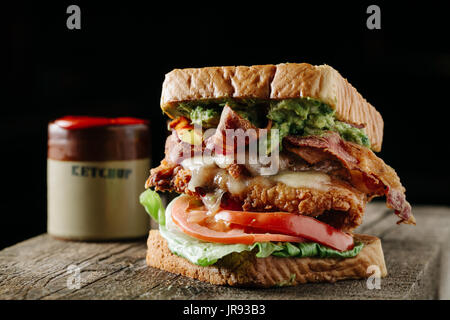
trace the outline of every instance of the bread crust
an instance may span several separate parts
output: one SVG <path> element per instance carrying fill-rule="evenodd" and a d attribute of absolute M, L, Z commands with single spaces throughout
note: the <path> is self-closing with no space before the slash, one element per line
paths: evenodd
<path fill-rule="evenodd" d="M 166 241 L 157 230 L 151 230 L 147 243 L 148 247 L 146 259 L 147 265 L 177 274 L 179 274 L 216 285 L 223 285 L 249 287 L 293 286 L 310 282 L 334 282 L 338 280 L 366 278 L 373 274 L 373 270 L 367 268 L 372 265 L 378 266 L 381 277 L 385 277 L 387 273 L 380 239 L 366 235 L 354 235 L 356 240 L 363 241 L 365 245 L 361 251 L 356 257 L 344 259 L 328 258 L 282 258 L 271 256 L 264 258 L 256 258 L 252 252 L 235 253 L 220 260 L 212 266 L 204 267 L 192 264 L 187 260 L 172 253 L 169 249 Z"/>
<path fill-rule="evenodd" d="M 276 65 L 238 66 L 175 69 L 166 75 L 163 85 L 161 99 L 161 107 L 163 111 L 170 114 L 176 107 L 178 103 L 185 101 L 231 98 L 242 99 L 246 98 L 257 99 L 285 99 L 305 97 L 317 99 L 326 103 L 336 110 L 337 119 L 358 125 L 365 125 L 364 129 L 370 140 L 373 151 L 381 151 L 384 124 L 380 113 L 358 93 L 356 89 L 334 69 L 327 65 L 314 66 L 306 63 L 285 63 Z"/>

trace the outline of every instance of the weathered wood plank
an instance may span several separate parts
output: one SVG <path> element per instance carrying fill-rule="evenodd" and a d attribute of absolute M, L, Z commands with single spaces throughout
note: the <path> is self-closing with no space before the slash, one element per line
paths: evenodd
<path fill-rule="evenodd" d="M 385 244 L 390 241 L 394 241 L 402 244 L 405 246 L 409 246 L 417 244 L 424 244 L 437 245 L 440 249 L 440 254 L 436 263 L 437 267 L 433 272 L 433 278 L 428 280 L 432 282 L 436 279 L 439 279 L 438 287 L 438 297 L 441 299 L 450 299 L 450 278 L 448 274 L 450 266 L 450 207 L 423 206 L 413 206 L 413 212 L 417 221 L 417 226 L 401 225 L 396 225 L 398 218 L 389 211 L 379 220 L 364 229 L 364 233 L 374 234 L 381 238 L 384 250 L 386 255 Z M 423 258 L 418 255 L 413 263 L 416 263 Z M 424 281 L 418 281 L 419 284 L 425 285 Z"/>
<path fill-rule="evenodd" d="M 96 281 L 126 267 L 128 263 L 134 261 L 134 253 L 138 252 L 142 261 L 142 251 L 146 251 L 144 242 L 98 243 L 68 242 L 54 239 L 47 235 L 42 235 L 0 251 L 0 297 L 11 299 L 40 299 L 55 292 L 64 290 L 67 286 L 67 280 L 72 274 L 67 271 L 72 264 L 81 267 L 83 271 L 82 285 Z M 107 263 L 112 256 L 117 260 L 113 265 Z M 107 265 L 107 268 L 100 268 Z"/>
<path fill-rule="evenodd" d="M 96 243 L 70 242 L 54 239 L 47 235 L 41 235 L 0 251 L 0 299 L 375 299 L 412 299 L 416 298 L 429 299 L 437 297 L 439 274 L 446 275 L 441 259 L 442 244 L 449 240 L 450 232 L 450 209 L 443 207 L 414 207 L 414 212 L 418 223 L 417 227 L 395 225 L 396 218 L 381 202 L 368 206 L 363 227 L 357 231 L 381 236 L 389 276 L 381 281 L 381 289 L 368 290 L 365 280 L 357 281 L 344 281 L 333 284 L 310 284 L 294 287 L 267 289 L 243 289 L 214 286 L 145 266 L 145 241 L 128 242 Z M 78 266 L 80 273 L 80 286 L 78 290 L 72 281 L 77 274 L 68 271 L 71 265 Z M 445 297 L 450 287 L 447 281 L 440 285 L 440 297 Z"/>
<path fill-rule="evenodd" d="M 440 268 L 441 268 L 440 272 L 440 276 L 439 297 L 441 299 L 450 300 L 450 235 L 443 245 L 441 250 L 442 254 L 440 262 L 441 262 Z"/>

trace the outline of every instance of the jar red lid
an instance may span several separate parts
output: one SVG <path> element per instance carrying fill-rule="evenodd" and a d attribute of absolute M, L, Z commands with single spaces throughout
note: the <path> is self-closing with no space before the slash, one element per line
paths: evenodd
<path fill-rule="evenodd" d="M 126 117 L 110 118 L 102 117 L 80 116 L 76 116 L 68 115 L 55 120 L 54 123 L 60 127 L 65 129 L 72 130 L 103 126 L 114 125 L 127 125 L 144 124 L 148 124 L 148 120 L 130 117 Z"/>
<path fill-rule="evenodd" d="M 128 160 L 141 159 L 150 157 L 151 147 L 149 121 L 147 120 L 129 117 L 113 118 L 81 116 L 65 116 L 49 123 L 48 128 L 48 150 L 47 155 L 49 159 L 64 161 L 95 161 Z"/>

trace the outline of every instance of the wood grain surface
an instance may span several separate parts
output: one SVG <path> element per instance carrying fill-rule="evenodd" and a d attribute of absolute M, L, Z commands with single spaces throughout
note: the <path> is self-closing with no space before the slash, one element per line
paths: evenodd
<path fill-rule="evenodd" d="M 449 264 L 450 207 L 415 206 L 412 211 L 417 219 L 417 226 L 396 225 L 396 216 L 381 203 L 376 202 L 368 206 L 363 225 L 356 232 L 379 236 L 382 240 L 389 275 L 380 281 L 380 289 L 368 289 L 366 280 L 351 280 L 338 282 L 334 284 L 325 283 L 268 289 L 243 289 L 211 285 L 149 267 L 145 263 L 145 240 L 132 242 L 72 242 L 54 239 L 46 234 L 32 238 L 0 251 L 0 299 L 246 299 L 423 299 L 450 298 L 447 272 Z"/>

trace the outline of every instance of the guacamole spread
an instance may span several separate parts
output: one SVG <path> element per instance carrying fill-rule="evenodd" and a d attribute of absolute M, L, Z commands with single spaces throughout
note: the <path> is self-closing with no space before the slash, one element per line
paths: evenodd
<path fill-rule="evenodd" d="M 288 135 L 297 135 L 301 136 L 316 135 L 321 135 L 327 131 L 334 131 L 340 134 L 343 139 L 370 148 L 370 142 L 364 131 L 347 123 L 337 120 L 335 116 L 335 111 L 328 105 L 317 100 L 308 98 L 300 98 L 296 99 L 291 99 L 263 101 L 248 99 L 237 100 L 231 99 L 219 101 L 191 101 L 178 104 L 177 113 L 191 119 L 192 123 L 203 126 L 205 128 L 212 128 L 218 125 L 222 108 L 227 104 L 240 115 L 251 122 L 257 127 L 263 127 L 267 124 L 268 120 L 272 120 L 272 128 L 279 130 L 280 141 Z"/>
<path fill-rule="evenodd" d="M 279 128 L 280 140 L 288 135 L 298 135 L 302 136 L 313 135 L 320 135 L 327 131 L 334 131 L 339 133 L 344 140 L 350 141 L 370 148 L 370 142 L 363 130 L 352 126 L 344 122 L 339 121 L 335 119 L 335 111 L 327 105 L 314 99 L 291 99 L 289 100 L 283 100 L 276 102 L 271 102 L 270 108 L 268 112 L 267 117 L 273 121 L 273 128 Z"/>

